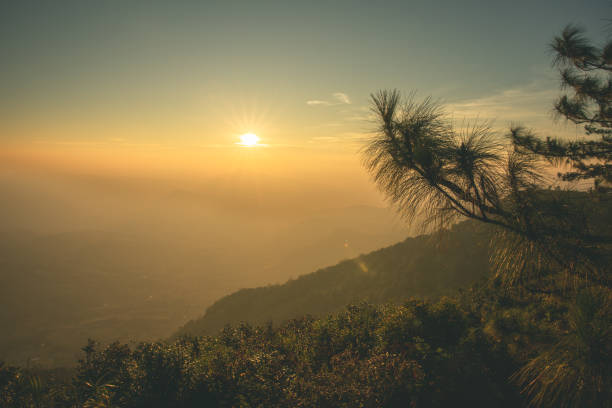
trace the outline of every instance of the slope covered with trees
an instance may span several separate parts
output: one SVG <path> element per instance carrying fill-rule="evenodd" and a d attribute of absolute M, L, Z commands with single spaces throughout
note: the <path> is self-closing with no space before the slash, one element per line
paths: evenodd
<path fill-rule="evenodd" d="M 426 235 L 407 239 L 401 243 L 366 254 L 291 280 L 284 284 L 250 289 L 244 289 L 220 299 L 207 309 L 203 317 L 190 322 L 178 331 L 177 335 L 193 335 L 214 334 L 226 325 L 247 322 L 251 324 L 278 323 L 307 314 L 319 316 L 343 309 L 347 304 L 363 301 L 376 303 L 401 302 L 408 296 L 432 297 L 450 293 L 461 287 L 467 287 L 488 273 L 488 251 L 489 229 L 481 227 L 472 222 L 457 224 L 444 234 Z"/>
<path fill-rule="evenodd" d="M 73 376 L 0 366 L 0 405 L 8 407 L 36 406 L 53 407 L 193 407 L 209 406 L 228 407 L 357 407 L 446 407 L 450 406 L 515 407 L 527 406 L 528 394 L 522 393 L 516 372 L 546 350 L 552 350 L 560 339 L 568 339 L 571 347 L 581 347 L 588 332 L 609 330 L 612 317 L 609 312 L 612 300 L 607 292 L 587 289 L 581 292 L 575 304 L 554 296 L 504 288 L 499 281 L 492 281 L 454 296 L 432 301 L 410 299 L 402 304 L 374 305 L 366 303 L 350 306 L 337 313 L 317 319 L 307 317 L 291 320 L 277 327 L 266 325 L 256 327 L 246 324 L 226 328 L 217 335 L 182 339 L 172 342 L 143 343 L 133 346 L 117 343 L 102 347 L 93 342 L 84 347 L 82 357 Z M 555 406 L 609 407 L 611 388 L 603 375 L 603 383 L 549 383 L 559 393 L 560 404 L 543 404 Z M 610 342 L 600 345 L 597 363 L 581 359 L 567 361 L 572 366 L 584 370 L 609 370 Z M 571 378 L 580 382 L 580 375 Z"/>

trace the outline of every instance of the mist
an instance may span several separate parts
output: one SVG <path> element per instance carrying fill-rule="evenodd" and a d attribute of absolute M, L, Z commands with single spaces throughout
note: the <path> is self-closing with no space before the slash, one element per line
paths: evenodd
<path fill-rule="evenodd" d="M 185 322 L 201 315 L 215 300 L 238 289 L 280 283 L 317 269 L 402 240 L 410 233 L 393 212 L 386 208 L 364 174 L 337 169 L 338 178 L 319 176 L 339 161 L 324 162 L 308 173 L 297 166 L 286 166 L 283 171 L 263 167 L 244 171 L 235 167 L 227 172 L 168 168 L 164 173 L 143 167 L 116 166 L 111 171 L 108 167 L 23 160 L 4 160 L 0 168 L 0 235 L 2 324 L 7 330 L 0 345 L 0 359 L 21 364 L 30 361 L 46 366 L 66 365 L 74 362 L 80 348 L 89 337 L 105 342 L 116 340 L 131 341 L 165 338 Z"/>

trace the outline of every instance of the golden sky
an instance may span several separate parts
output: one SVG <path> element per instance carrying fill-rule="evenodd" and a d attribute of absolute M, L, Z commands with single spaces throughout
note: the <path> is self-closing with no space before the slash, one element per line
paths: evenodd
<path fill-rule="evenodd" d="M 559 94 L 557 75 L 550 65 L 547 43 L 568 23 L 575 22 L 587 26 L 592 37 L 600 37 L 605 23 L 600 17 L 610 10 L 607 1 L 593 1 L 590 8 L 571 1 L 548 1 L 490 5 L 488 1 L 478 0 L 459 3 L 445 0 L 436 6 L 424 1 L 379 3 L 342 1 L 332 2 L 214 2 L 104 1 L 4 2 L 0 8 L 0 50 L 2 57 L 0 87 L 0 158 L 5 165 L 82 173 L 185 175 L 203 178 L 248 171 L 269 175 L 343 180 L 363 187 L 368 182 L 359 162 L 358 152 L 373 127 L 369 110 L 369 94 L 388 87 L 441 99 L 456 122 L 491 119 L 501 136 L 510 123 L 523 123 L 541 134 L 580 136 L 575 127 L 551 123 L 552 100 Z M 248 132 L 259 135 L 261 145 L 247 148 L 238 144 L 240 135 Z"/>

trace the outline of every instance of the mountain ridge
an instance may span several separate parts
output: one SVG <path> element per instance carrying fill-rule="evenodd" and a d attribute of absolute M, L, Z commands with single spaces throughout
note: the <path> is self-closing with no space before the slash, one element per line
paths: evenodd
<path fill-rule="evenodd" d="M 203 316 L 187 323 L 174 334 L 173 338 L 185 335 L 212 335 L 227 325 L 233 325 L 243 322 L 251 324 L 278 323 L 307 314 L 317 316 L 338 311 L 348 304 L 363 301 L 376 303 L 399 302 L 410 296 L 423 297 L 439 296 L 470 285 L 486 274 L 489 268 L 488 257 L 488 246 L 489 230 L 469 220 L 456 225 L 441 235 L 421 235 L 359 256 L 293 279 L 281 284 L 242 289 L 220 299 L 207 308 Z"/>

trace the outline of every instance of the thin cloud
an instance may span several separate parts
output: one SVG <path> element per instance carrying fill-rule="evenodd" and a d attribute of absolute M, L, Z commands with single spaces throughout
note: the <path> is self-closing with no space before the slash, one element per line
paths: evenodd
<path fill-rule="evenodd" d="M 360 146 L 372 136 L 371 133 L 352 131 L 345 132 L 337 133 L 335 135 L 325 136 L 319 136 L 310 138 L 309 143 L 324 144 L 342 144 L 348 146 Z"/>
<path fill-rule="evenodd" d="M 521 124 L 534 129 L 538 133 L 551 133 L 557 136 L 576 136 L 576 127 L 562 122 L 554 123 L 552 109 L 554 99 L 559 96 L 559 91 L 548 84 L 535 81 L 530 84 L 500 91 L 483 97 L 470 100 L 466 100 L 447 105 L 448 109 L 456 119 L 464 119 L 470 122 L 475 121 L 495 121 L 494 130 L 506 132 L 510 123 Z"/>
<path fill-rule="evenodd" d="M 351 104 L 351 101 L 347 94 L 341 92 L 337 92 L 332 95 L 332 96 L 341 103 L 344 104 Z"/>
<path fill-rule="evenodd" d="M 335 101 L 321 100 L 310 100 L 306 101 L 306 104 L 312 106 L 329 106 L 346 105 L 352 103 L 348 95 L 342 92 L 336 92 L 331 95 Z"/>
<path fill-rule="evenodd" d="M 309 105 L 324 105 L 326 106 L 331 105 L 331 102 L 320 100 L 308 100 L 306 103 Z"/>

